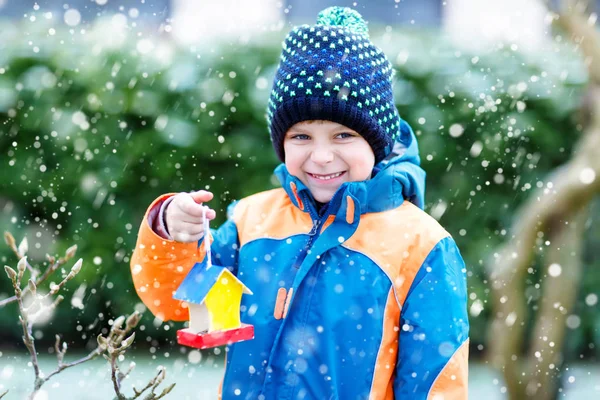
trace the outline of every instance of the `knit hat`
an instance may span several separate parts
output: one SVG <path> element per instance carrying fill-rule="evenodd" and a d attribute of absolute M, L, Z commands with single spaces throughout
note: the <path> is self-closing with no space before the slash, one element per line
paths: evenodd
<path fill-rule="evenodd" d="M 280 161 L 285 162 L 283 143 L 286 131 L 296 123 L 307 120 L 327 120 L 345 125 L 362 135 L 373 149 L 376 164 L 389 154 L 400 131 L 400 118 L 394 103 L 392 88 L 393 68 L 383 52 L 370 41 L 366 22 L 356 10 L 344 7 L 330 7 L 320 12 L 315 26 L 303 25 L 293 28 L 283 42 L 283 48 L 268 105 L 267 118 L 272 142 Z"/>

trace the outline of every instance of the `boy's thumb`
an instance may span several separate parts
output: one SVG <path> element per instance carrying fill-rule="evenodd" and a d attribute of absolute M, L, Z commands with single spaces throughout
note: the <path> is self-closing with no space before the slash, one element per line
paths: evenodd
<path fill-rule="evenodd" d="M 201 203 L 206 202 L 212 200 L 213 196 L 214 195 L 210 192 L 203 190 L 198 190 L 200 191 L 195 191 L 190 193 L 190 195 L 196 203 Z"/>

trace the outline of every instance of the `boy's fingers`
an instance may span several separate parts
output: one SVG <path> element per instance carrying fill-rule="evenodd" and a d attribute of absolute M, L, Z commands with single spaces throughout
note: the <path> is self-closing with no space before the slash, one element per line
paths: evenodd
<path fill-rule="evenodd" d="M 211 220 L 216 218 L 216 214 L 215 210 L 211 209 L 207 207 L 206 216 L 208 220 Z"/>
<path fill-rule="evenodd" d="M 204 233 L 192 235 L 185 233 L 175 233 L 177 234 L 172 235 L 174 240 L 178 242 L 187 243 L 196 242 L 200 240 L 204 235 Z"/>
<path fill-rule="evenodd" d="M 178 205 L 181 211 L 185 214 L 195 217 L 202 217 L 203 213 L 203 206 L 195 202 L 193 198 L 189 195 L 184 195 Z"/>
<path fill-rule="evenodd" d="M 209 221 L 214 219 L 216 216 L 216 212 L 208 207 L 201 206 L 200 210 L 199 215 L 194 214 L 190 214 L 182 210 L 175 216 L 179 221 L 185 222 L 189 223 L 202 225 L 204 221 L 202 211 L 202 207 L 206 207 L 206 217 Z"/>
<path fill-rule="evenodd" d="M 196 203 L 200 203 L 207 202 L 213 199 L 213 195 L 212 193 L 205 190 L 198 190 L 200 191 L 196 191 L 189 193 L 192 198 Z"/>
<path fill-rule="evenodd" d="M 204 231 L 202 223 L 193 223 L 182 221 L 178 221 L 172 228 L 173 234 L 185 234 L 193 236 L 198 235 L 203 233 Z"/>

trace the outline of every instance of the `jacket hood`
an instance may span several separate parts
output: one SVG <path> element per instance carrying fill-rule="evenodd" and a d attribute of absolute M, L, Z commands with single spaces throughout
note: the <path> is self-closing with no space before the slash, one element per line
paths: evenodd
<path fill-rule="evenodd" d="M 329 211 L 337 212 L 331 207 L 339 207 L 344 193 L 349 194 L 359 202 L 361 214 L 384 211 L 396 208 L 402 204 L 406 199 L 421 209 L 424 209 L 425 172 L 420 166 L 420 160 L 417 140 L 411 127 L 407 122 L 401 119 L 401 132 L 390 155 L 375 166 L 371 179 L 365 181 L 347 182 L 341 185 L 330 202 Z M 316 203 L 308 188 L 296 177 L 290 174 L 284 164 L 280 164 L 274 172 L 294 204 L 304 211 L 316 213 Z"/>

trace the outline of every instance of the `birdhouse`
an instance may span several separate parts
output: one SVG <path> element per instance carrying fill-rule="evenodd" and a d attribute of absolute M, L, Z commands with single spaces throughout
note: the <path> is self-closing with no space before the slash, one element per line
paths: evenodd
<path fill-rule="evenodd" d="M 235 342 L 252 339 L 254 335 L 254 326 L 241 323 L 240 318 L 240 306 L 242 294 L 253 294 L 250 290 L 234 275 L 225 267 L 209 264 L 196 263 L 179 287 L 173 297 L 188 303 L 190 321 L 188 328 L 179 330 L 177 334 L 178 343 L 184 345 L 201 349 L 229 344 Z"/>

